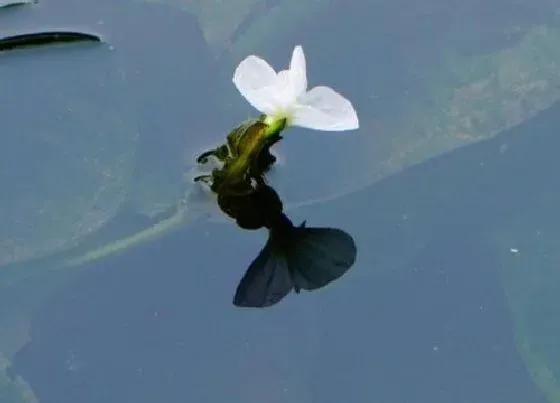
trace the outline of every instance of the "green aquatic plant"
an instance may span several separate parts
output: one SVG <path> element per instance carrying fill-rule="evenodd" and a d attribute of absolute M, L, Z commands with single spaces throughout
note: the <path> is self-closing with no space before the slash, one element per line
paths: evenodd
<path fill-rule="evenodd" d="M 302 290 L 310 291 L 322 288 L 339 278 L 352 267 L 356 259 L 357 250 L 353 238 L 343 230 L 336 228 L 307 228 L 304 223 L 296 227 L 283 212 L 283 204 L 275 190 L 266 183 L 265 175 L 277 159 L 270 153 L 270 147 L 281 139 L 280 133 L 286 125 L 286 120 L 276 120 L 275 126 L 264 123 L 266 116 L 262 116 L 259 120 L 242 124 L 228 135 L 226 144 L 205 152 L 198 157 L 198 162 L 205 165 L 211 156 L 223 163 L 222 167 L 214 169 L 211 174 L 198 176 L 193 180 L 207 183 L 216 195 L 219 208 L 243 229 L 250 230 L 265 228 L 269 231 L 267 243 L 250 265 L 238 286 L 233 301 L 235 306 L 259 308 L 275 305 L 293 290 L 298 293 Z"/>
<path fill-rule="evenodd" d="M 199 175 L 193 181 L 209 183 L 212 191 L 218 195 L 218 203 L 224 187 L 228 192 L 239 191 L 246 191 L 252 180 L 256 180 L 259 184 L 264 184 L 264 175 L 277 159 L 269 151 L 270 147 L 282 139 L 280 133 L 290 126 L 298 126 L 315 130 L 332 131 L 345 131 L 359 128 L 359 122 L 356 111 L 350 101 L 329 87 L 320 86 L 307 91 L 307 81 L 306 62 L 302 47 L 298 45 L 294 48 L 289 69 L 277 72 L 263 59 L 252 54 L 239 63 L 232 80 L 239 91 L 251 105 L 262 113 L 259 119 L 243 123 L 228 134 L 226 143 L 199 156 L 196 162 L 205 164 L 211 155 L 224 165 L 213 170 L 211 174 Z"/>
<path fill-rule="evenodd" d="M 263 181 L 263 175 L 274 163 L 276 159 L 269 151 L 270 147 L 281 139 L 280 133 L 290 126 L 296 126 L 325 131 L 343 131 L 356 129 L 360 126 L 357 114 L 350 101 L 329 87 L 321 86 L 307 91 L 307 81 L 306 62 L 302 47 L 298 45 L 294 49 L 289 69 L 277 72 L 264 60 L 254 55 L 250 55 L 241 62 L 234 72 L 233 81 L 239 91 L 251 105 L 262 113 L 259 119 L 243 123 L 228 134 L 226 143 L 212 150 L 205 152 L 198 157 L 197 162 L 205 164 L 210 156 L 216 157 L 225 166 L 213 170 L 211 174 L 196 176 L 195 182 L 201 181 L 211 183 L 211 190 L 220 196 L 222 186 L 231 191 L 237 186 L 244 187 L 251 179 Z"/>
<path fill-rule="evenodd" d="M 255 122 L 250 121 L 242 124 L 227 135 L 227 143 L 216 148 L 203 153 L 198 157 L 197 162 L 205 164 L 211 155 L 224 163 L 223 167 L 214 169 L 211 175 L 201 175 L 194 178 L 195 182 L 200 181 L 211 183 L 211 190 L 219 195 L 222 189 L 228 189 L 232 191 L 237 187 L 243 188 L 251 179 L 263 181 L 262 174 L 268 170 L 277 159 L 269 152 L 270 147 L 281 139 L 280 133 L 286 126 L 286 120 L 277 120 L 274 125 L 267 125 L 262 121 L 267 118 L 263 116 Z"/>

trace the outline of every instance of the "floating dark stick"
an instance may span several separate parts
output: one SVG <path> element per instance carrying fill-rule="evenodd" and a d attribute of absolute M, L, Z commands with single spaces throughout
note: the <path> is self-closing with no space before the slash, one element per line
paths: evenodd
<path fill-rule="evenodd" d="M 26 47 L 46 45 L 51 44 L 77 42 L 81 42 L 85 41 L 90 42 L 99 42 L 102 40 L 97 35 L 77 32 L 72 32 L 54 31 L 52 32 L 45 32 L 25 34 L 11 36 L 5 37 L 0 39 L 0 51 L 4 51 L 13 50 Z"/>
<path fill-rule="evenodd" d="M 24 0 L 8 1 L 4 1 L 0 0 L 0 9 L 9 8 L 11 7 L 37 3 L 39 1 L 33 0 Z"/>

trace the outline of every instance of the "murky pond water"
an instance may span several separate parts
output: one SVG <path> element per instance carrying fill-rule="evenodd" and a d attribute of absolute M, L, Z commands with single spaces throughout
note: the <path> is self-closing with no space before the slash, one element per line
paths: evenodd
<path fill-rule="evenodd" d="M 374 1 L 243 1 L 234 7 L 221 2 L 81 2 L 59 0 L 0 9 L 1 36 L 48 30 L 71 29 L 100 35 L 102 44 L 68 44 L 0 53 L 0 91 L 3 102 L 0 178 L 4 191 L 0 206 L 0 353 L 0 400 L 10 402 L 145 402 L 164 401 L 293 402 L 560 402 L 560 356 L 554 340 L 559 331 L 557 253 L 558 158 L 560 30 L 555 3 L 542 0 L 529 6 L 520 1 L 421 3 Z M 353 236 L 358 250 L 356 263 L 340 280 L 316 292 L 289 295 L 275 307 L 255 310 L 233 307 L 232 297 L 240 277 L 267 240 L 266 231 L 243 231 L 224 218 L 201 215 L 199 200 L 187 197 L 186 210 L 177 203 L 194 190 L 190 177 L 198 153 L 223 142 L 228 130 L 255 113 L 230 82 L 236 64 L 249 53 L 260 55 L 280 69 L 286 67 L 295 44 L 305 47 L 310 85 L 330 85 L 352 100 L 361 119 L 359 131 L 331 133 L 289 128 L 276 150 L 279 161 L 269 176 L 294 223 L 343 229 Z"/>

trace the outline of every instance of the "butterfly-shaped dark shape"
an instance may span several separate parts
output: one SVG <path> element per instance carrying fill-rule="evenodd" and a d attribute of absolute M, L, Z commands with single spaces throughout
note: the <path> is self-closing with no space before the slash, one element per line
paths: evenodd
<path fill-rule="evenodd" d="M 334 228 L 308 228 L 304 226 L 296 227 L 290 233 L 279 234 L 271 230 L 267 243 L 255 260 L 251 264 L 238 286 L 234 299 L 234 305 L 244 307 L 264 307 L 273 305 L 277 303 L 293 290 L 299 293 L 301 289 L 310 291 L 318 289 L 323 287 L 340 277 L 350 269 L 356 260 L 356 246 L 351 236 L 342 230 Z M 289 238 L 282 239 L 285 235 Z"/>

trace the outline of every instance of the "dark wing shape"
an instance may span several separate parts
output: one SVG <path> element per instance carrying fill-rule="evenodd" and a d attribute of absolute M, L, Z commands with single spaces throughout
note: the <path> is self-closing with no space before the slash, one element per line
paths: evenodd
<path fill-rule="evenodd" d="M 311 290 L 323 287 L 345 274 L 356 261 L 357 249 L 353 238 L 343 230 L 332 228 L 312 228 L 298 227 L 294 233 L 292 241 L 292 246 L 287 253 L 287 261 L 296 292 L 300 289 Z"/>
<path fill-rule="evenodd" d="M 239 284 L 233 302 L 234 305 L 240 307 L 252 307 L 256 308 L 272 306 L 280 301 L 293 289 L 293 285 L 287 265 L 285 254 L 275 248 L 270 239 L 255 260 L 251 264 Z"/>

